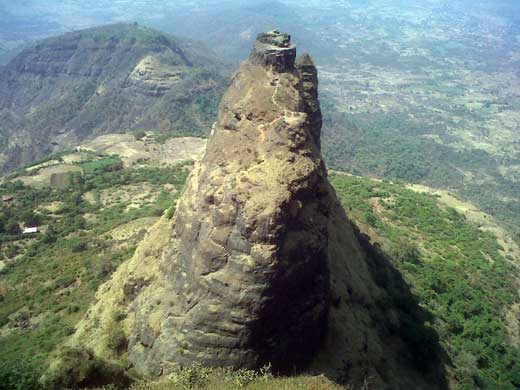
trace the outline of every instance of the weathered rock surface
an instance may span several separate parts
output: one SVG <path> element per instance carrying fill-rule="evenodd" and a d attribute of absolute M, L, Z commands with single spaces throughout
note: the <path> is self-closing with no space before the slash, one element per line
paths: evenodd
<path fill-rule="evenodd" d="M 276 31 L 269 32 L 260 34 L 257 39 L 255 46 L 251 54 L 250 59 L 251 63 L 267 67 L 271 67 L 275 70 L 280 72 L 293 70 L 296 54 L 296 47 L 291 41 L 290 35 Z"/>
<path fill-rule="evenodd" d="M 319 147 L 321 115 L 317 98 L 317 71 L 308 55 L 296 60 L 287 36 L 272 32 L 264 52 L 265 35 L 261 35 L 252 55 L 233 78 L 220 104 L 218 120 L 213 127 L 205 155 L 194 169 L 172 220 L 162 219 L 148 234 L 132 259 L 125 263 L 97 293 L 97 300 L 80 324 L 68 345 L 84 348 L 104 361 L 130 361 L 131 371 L 140 375 L 166 375 L 176 367 L 198 362 L 206 365 L 256 368 L 270 362 L 276 370 L 310 367 L 343 382 L 358 384 L 368 381 L 374 388 L 403 389 L 443 388 L 442 377 L 434 364 L 428 363 L 429 380 L 413 366 L 414 352 L 394 328 L 400 328 L 399 311 L 392 302 L 386 289 L 390 286 L 403 295 L 407 291 L 389 265 L 372 253 L 366 241 L 361 245 L 330 185 Z M 114 343 L 114 334 L 125 333 L 124 342 Z"/>

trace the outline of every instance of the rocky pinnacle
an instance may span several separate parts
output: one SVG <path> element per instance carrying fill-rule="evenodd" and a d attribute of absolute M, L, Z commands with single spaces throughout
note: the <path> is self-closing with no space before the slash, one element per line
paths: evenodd
<path fill-rule="evenodd" d="M 289 71 L 293 69 L 296 56 L 296 46 L 291 42 L 291 38 L 289 34 L 283 33 L 275 30 L 273 31 L 259 34 L 254 48 L 250 57 L 250 61 L 255 64 L 268 67 L 272 66 L 275 70 L 280 72 L 285 71 Z"/>
<path fill-rule="evenodd" d="M 218 117 L 201 164 L 195 169 L 175 215 L 172 232 L 172 249 L 162 258 L 162 272 L 170 277 L 170 294 L 174 294 L 177 312 L 172 316 L 171 325 L 163 325 L 150 350 L 139 350 L 134 356 L 136 361 L 159 357 L 151 366 L 168 359 L 184 365 L 197 360 L 212 366 L 257 367 L 270 363 L 278 370 L 290 369 L 303 365 L 318 347 L 327 325 L 329 279 L 327 265 L 327 197 L 326 172 L 318 147 L 321 119 L 317 97 L 316 70 L 307 56 L 301 62 L 301 69 L 295 66 L 296 49 L 287 34 L 273 32 L 259 35 L 250 61 L 242 65 L 222 99 Z M 129 345 L 142 345 L 141 335 L 148 333 L 147 314 L 139 319 L 137 332 Z"/>
<path fill-rule="evenodd" d="M 295 62 L 296 49 L 287 34 L 272 32 L 259 35 L 251 57 L 236 73 L 222 99 L 204 158 L 194 168 L 173 218 L 166 229 L 168 238 L 157 251 L 155 259 L 145 247 L 155 238 L 147 237 L 132 259 L 98 293 L 99 301 L 89 312 L 75 337 L 79 344 L 85 343 L 99 355 L 107 357 L 112 353 L 103 340 L 107 339 L 111 316 L 105 313 L 107 307 L 120 307 L 126 314 L 124 325 L 128 339 L 125 354 L 137 373 L 158 375 L 169 372 L 175 367 L 200 362 L 205 365 L 257 368 L 270 363 L 277 371 L 290 370 L 305 365 L 317 350 L 326 331 L 329 306 L 328 234 L 327 229 L 330 201 L 326 171 L 319 148 L 321 116 L 317 94 L 317 71 L 308 55 Z M 103 318 L 108 318 L 106 325 L 92 325 Z M 91 340 L 101 340 L 94 345 Z"/>
<path fill-rule="evenodd" d="M 396 291 L 406 297 L 407 286 L 397 288 L 399 279 L 391 265 L 355 233 L 328 180 L 320 149 L 321 114 L 317 90 L 317 71 L 309 55 L 295 58 L 296 50 L 288 35 L 274 31 L 260 35 L 251 56 L 233 77 L 220 103 L 217 121 L 213 126 L 204 157 L 195 165 L 172 219 L 163 216 L 142 241 L 132 258 L 120 266 L 109 281 L 99 288 L 96 299 L 68 343 L 79 360 L 79 368 L 89 359 L 96 368 L 101 360 L 134 376 L 161 376 L 196 362 L 212 367 L 258 368 L 270 363 L 274 370 L 283 372 L 306 367 L 360 387 L 369 378 L 375 389 L 438 389 L 439 375 L 430 380 L 414 369 L 415 358 L 407 343 L 396 330 L 401 328 L 399 308 L 392 304 Z M 65 357 L 54 361 L 48 372 L 61 372 L 70 381 L 70 364 Z M 100 380 L 97 370 L 94 378 L 79 378 L 74 381 Z M 394 295 L 389 295 L 385 286 L 392 286 Z"/>

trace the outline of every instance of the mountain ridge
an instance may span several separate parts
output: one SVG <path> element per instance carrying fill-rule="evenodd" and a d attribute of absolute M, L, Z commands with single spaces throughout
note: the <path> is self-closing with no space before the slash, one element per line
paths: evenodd
<path fill-rule="evenodd" d="M 210 125 L 214 114 L 212 110 L 223 88 L 226 71 L 224 63 L 206 48 L 192 41 L 169 36 L 137 25 L 120 23 L 113 25 L 83 30 L 44 40 L 23 51 L 8 64 L 0 75 L 0 124 L 3 172 L 8 171 L 37 159 L 48 153 L 76 145 L 87 138 L 105 133 L 155 129 L 169 133 L 189 135 L 202 135 Z"/>

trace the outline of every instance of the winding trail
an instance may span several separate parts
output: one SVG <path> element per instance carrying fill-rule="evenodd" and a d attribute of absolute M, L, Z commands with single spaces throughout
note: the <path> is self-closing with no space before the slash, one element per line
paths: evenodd
<path fill-rule="evenodd" d="M 274 83 L 274 90 L 271 99 L 273 105 L 283 111 L 283 115 L 267 124 L 258 125 L 257 129 L 260 134 L 260 141 L 263 142 L 265 141 L 265 128 L 273 125 L 280 120 L 284 120 L 288 122 L 292 119 L 297 118 L 302 115 L 301 113 L 292 111 L 285 108 L 280 105 L 276 100 L 276 96 L 278 92 L 279 84 L 277 78 L 273 77 L 272 70 L 268 71 L 268 73 L 271 77 L 271 83 L 265 87 L 271 87 Z"/>

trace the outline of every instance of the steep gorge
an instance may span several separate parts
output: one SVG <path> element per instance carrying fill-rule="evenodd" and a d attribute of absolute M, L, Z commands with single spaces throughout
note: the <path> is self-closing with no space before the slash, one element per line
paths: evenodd
<path fill-rule="evenodd" d="M 288 35 L 273 31 L 259 36 L 251 57 L 233 77 L 220 105 L 218 119 L 213 126 L 205 155 L 194 169 L 172 219 L 163 218 L 147 235 L 132 259 L 123 264 L 97 294 L 97 301 L 86 314 L 67 346 L 80 359 L 117 364 L 128 376 L 165 376 L 177 367 L 199 362 L 205 365 L 256 368 L 268 363 L 279 373 L 305 369 L 323 373 L 342 383 L 361 384 L 368 381 L 377 388 L 398 389 L 438 389 L 446 386 L 438 344 L 424 324 L 425 314 L 416 305 L 400 275 L 367 240 L 353 229 L 328 181 L 320 150 L 321 115 L 317 93 L 317 71 L 309 55 L 296 57 L 296 48 Z M 57 358 L 45 378 L 49 382 L 63 384 L 67 361 Z M 82 385 L 91 384 L 91 377 L 72 378 Z M 411 326 L 415 337 L 405 336 Z"/>

